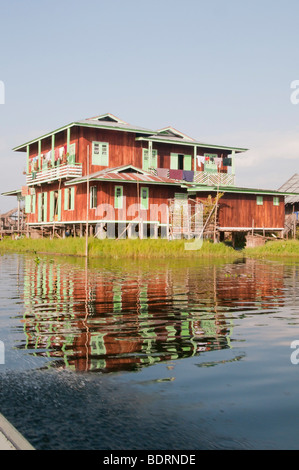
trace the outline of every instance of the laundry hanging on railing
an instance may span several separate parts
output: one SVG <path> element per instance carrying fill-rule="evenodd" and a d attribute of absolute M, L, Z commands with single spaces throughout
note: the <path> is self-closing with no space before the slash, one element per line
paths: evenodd
<path fill-rule="evenodd" d="M 169 178 L 178 180 L 182 180 L 183 178 L 183 170 L 176 170 L 170 169 L 169 172 Z"/>
<path fill-rule="evenodd" d="M 214 162 L 218 168 L 221 166 L 222 159 L 219 157 L 215 157 L 214 160 Z"/>
<path fill-rule="evenodd" d="M 157 175 L 158 177 L 167 178 L 168 176 L 169 169 L 167 168 L 157 168 Z"/>
<path fill-rule="evenodd" d="M 183 180 L 187 181 L 188 182 L 193 182 L 194 178 L 194 171 L 187 170 L 183 170 Z"/>
<path fill-rule="evenodd" d="M 229 157 L 225 158 L 224 157 L 223 164 L 225 166 L 231 166 L 232 164 L 232 158 L 227 158 Z"/>
<path fill-rule="evenodd" d="M 203 156 L 197 155 L 198 165 L 204 164 L 205 162 L 205 157 Z"/>

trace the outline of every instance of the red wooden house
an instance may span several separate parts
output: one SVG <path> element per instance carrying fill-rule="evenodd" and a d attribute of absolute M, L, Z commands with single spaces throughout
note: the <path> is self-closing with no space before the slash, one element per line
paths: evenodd
<path fill-rule="evenodd" d="M 19 146 L 13 150 L 26 153 L 26 185 L 23 189 L 28 227 L 43 229 L 44 233 L 58 231 L 62 234 L 83 234 L 88 222 L 90 233 L 120 237 L 135 234 L 144 237 L 150 227 L 152 236 L 169 236 L 171 224 L 169 209 L 170 201 L 201 202 L 222 193 L 217 214 L 217 232 L 227 232 L 257 230 L 280 232 L 284 227 L 284 194 L 280 192 L 235 187 L 235 157 L 247 149 L 207 144 L 197 141 L 170 127 L 156 131 L 130 125 L 109 113 L 71 123 Z"/>

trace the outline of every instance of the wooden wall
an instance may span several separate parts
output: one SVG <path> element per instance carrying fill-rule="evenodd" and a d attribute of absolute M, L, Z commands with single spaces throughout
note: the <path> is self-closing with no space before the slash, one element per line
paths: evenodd
<path fill-rule="evenodd" d="M 273 204 L 273 195 L 263 195 L 263 205 L 257 205 L 256 194 L 239 194 L 227 193 L 219 200 L 219 227 L 229 227 L 239 229 L 243 227 L 248 228 L 253 226 L 260 228 L 284 228 L 285 213 L 284 198 L 283 196 L 279 196 L 280 202 L 278 207 Z M 208 197 L 208 193 L 198 193 L 197 199 L 204 199 Z M 217 196 L 214 192 L 213 197 Z"/>

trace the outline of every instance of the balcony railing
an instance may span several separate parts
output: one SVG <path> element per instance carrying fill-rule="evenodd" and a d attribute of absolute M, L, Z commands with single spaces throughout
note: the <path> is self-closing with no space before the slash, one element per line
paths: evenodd
<path fill-rule="evenodd" d="M 201 184 L 209 186 L 234 186 L 235 182 L 235 176 L 231 174 L 226 173 L 201 171 L 195 171 L 194 174 L 193 181 L 187 180 L 197 184 Z M 157 176 L 159 174 L 157 169 L 150 168 L 149 171 L 153 174 Z M 165 176 L 169 178 L 170 174 L 168 170 Z"/>
<path fill-rule="evenodd" d="M 27 174 L 26 181 L 28 186 L 37 184 L 42 183 L 48 183 L 57 180 L 62 179 L 66 179 L 80 177 L 82 176 L 82 165 L 78 163 L 73 163 L 71 164 L 65 164 L 52 168 L 38 171 Z"/>
<path fill-rule="evenodd" d="M 198 184 L 202 184 L 210 186 L 233 186 L 235 183 L 235 176 L 231 174 L 223 173 L 211 173 L 203 171 L 204 172 L 195 172 L 194 178 L 194 182 Z"/>

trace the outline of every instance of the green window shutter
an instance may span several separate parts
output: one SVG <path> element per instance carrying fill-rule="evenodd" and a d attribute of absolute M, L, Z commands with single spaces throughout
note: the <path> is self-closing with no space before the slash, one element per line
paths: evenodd
<path fill-rule="evenodd" d="M 31 205 L 31 213 L 35 214 L 36 210 L 36 194 L 34 194 L 30 197 L 32 198 Z"/>
<path fill-rule="evenodd" d="M 55 196 L 54 191 L 51 191 L 50 194 L 50 220 L 51 222 L 54 221 L 54 206 Z"/>
<path fill-rule="evenodd" d="M 149 156 L 148 149 L 143 149 L 143 161 L 142 166 L 143 170 L 146 170 L 146 172 L 149 168 Z"/>
<path fill-rule="evenodd" d="M 256 198 L 256 201 L 257 205 L 263 205 L 263 196 L 259 196 L 259 194 Z"/>
<path fill-rule="evenodd" d="M 25 197 L 25 213 L 30 213 L 31 211 L 31 197 L 32 196 L 28 195 L 26 196 Z"/>
<path fill-rule="evenodd" d="M 158 151 L 156 150 L 152 150 L 152 157 L 150 165 L 151 168 L 155 168 L 155 170 L 158 166 Z"/>
<path fill-rule="evenodd" d="M 178 170 L 178 154 L 174 153 L 171 153 L 170 158 L 170 169 L 176 170 L 177 168 Z"/>
<path fill-rule="evenodd" d="M 108 166 L 109 164 L 109 143 L 105 142 L 93 142 L 92 145 L 92 164 L 95 165 L 104 166 Z"/>
<path fill-rule="evenodd" d="M 58 193 L 58 202 L 57 200 L 58 207 L 57 209 L 58 221 L 61 221 L 61 202 L 62 196 L 61 198 L 62 192 L 62 190 L 59 190 Z"/>
<path fill-rule="evenodd" d="M 280 201 L 278 196 L 274 196 L 273 199 L 273 205 L 275 206 L 279 206 L 280 202 Z"/>
<path fill-rule="evenodd" d="M 184 170 L 189 171 L 193 170 L 192 169 L 192 156 L 190 155 L 185 155 L 184 158 Z"/>
<path fill-rule="evenodd" d="M 69 208 L 69 188 L 65 188 L 64 191 L 64 210 L 68 210 Z"/>
<path fill-rule="evenodd" d="M 68 162 L 69 164 L 73 164 L 75 163 L 76 149 L 76 144 L 74 143 L 69 146 L 69 151 Z"/>
<path fill-rule="evenodd" d="M 43 194 L 43 200 L 44 208 L 43 217 L 43 221 L 46 222 L 47 220 L 47 199 L 48 193 L 46 192 L 44 193 Z"/>
<path fill-rule="evenodd" d="M 39 193 L 38 196 L 38 222 L 41 222 L 42 220 L 42 193 Z"/>
<path fill-rule="evenodd" d="M 122 209 L 123 207 L 123 186 L 115 186 L 115 200 L 114 207 L 117 209 Z"/>
<path fill-rule="evenodd" d="M 71 205 L 70 210 L 74 210 L 75 204 L 75 187 L 72 187 L 70 188 L 71 192 Z"/>
<path fill-rule="evenodd" d="M 141 209 L 144 210 L 148 210 L 149 204 L 149 188 L 145 187 L 142 187 L 140 191 Z"/>

